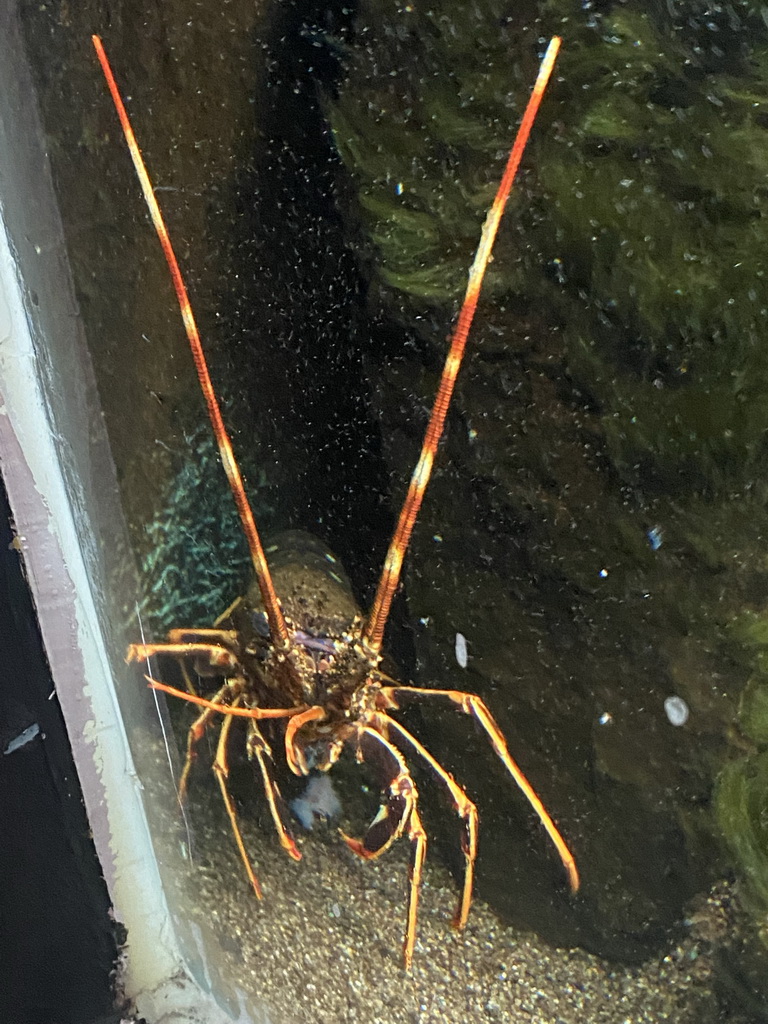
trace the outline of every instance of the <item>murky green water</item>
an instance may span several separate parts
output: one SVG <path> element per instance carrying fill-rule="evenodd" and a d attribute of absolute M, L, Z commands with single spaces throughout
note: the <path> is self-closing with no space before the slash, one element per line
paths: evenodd
<path fill-rule="evenodd" d="M 90 49 L 89 32 L 103 32 L 175 239 L 260 526 L 310 530 L 339 553 L 366 607 L 418 447 L 449 331 L 482 223 L 548 37 L 562 34 L 563 50 L 508 209 L 424 510 L 416 528 L 392 635 L 403 673 L 422 685 L 477 691 L 493 709 L 515 753 L 575 851 L 584 881 L 578 898 L 569 896 L 555 857 L 490 753 L 462 717 L 425 711 L 411 723 L 482 808 L 477 892 L 502 921 L 560 947 L 578 947 L 618 965 L 660 963 L 681 940 L 705 895 L 727 881 L 729 916 L 709 945 L 708 1004 L 680 1020 L 765 1019 L 768 888 L 768 565 L 766 561 L 768 382 L 766 251 L 768 38 L 764 9 L 755 4 L 441 3 L 401 7 L 365 0 L 353 11 L 235 3 L 218 10 L 127 3 L 102 18 L 97 4 L 68 9 L 27 5 L 28 46 L 35 62 L 76 280 L 142 584 L 143 617 L 157 635 L 172 625 L 207 626 L 244 587 L 246 558 L 207 426 L 172 293 Z M 435 808 L 428 825 L 445 864 L 459 860 L 454 830 Z M 564 1002 L 562 1019 L 603 1020 L 595 1006 Z M 467 667 L 455 661 L 456 633 L 467 638 Z"/>

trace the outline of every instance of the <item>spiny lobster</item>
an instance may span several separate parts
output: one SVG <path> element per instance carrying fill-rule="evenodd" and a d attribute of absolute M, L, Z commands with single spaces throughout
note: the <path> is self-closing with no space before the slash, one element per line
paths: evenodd
<path fill-rule="evenodd" d="M 371 763 L 383 790 L 380 808 L 362 840 L 340 833 L 350 850 L 363 859 L 376 859 L 406 832 L 411 844 L 407 917 L 403 956 L 408 969 L 414 953 L 418 904 L 427 839 L 418 808 L 418 793 L 406 761 L 406 753 L 422 760 L 447 795 L 459 816 L 464 867 L 463 883 L 453 923 L 458 930 L 465 926 L 470 908 L 478 833 L 478 812 L 460 784 L 392 714 L 415 700 L 448 705 L 474 718 L 539 818 L 561 858 L 573 892 L 580 886 L 576 862 L 550 815 L 510 753 L 505 738 L 484 701 L 472 693 L 401 685 L 381 670 L 384 631 L 410 539 L 430 476 L 499 223 L 561 43 L 556 36 L 548 46 L 496 195 L 485 222 L 422 447 L 388 551 L 372 608 L 364 618 L 344 586 L 327 604 L 346 607 L 347 613 L 329 627 L 321 608 L 307 609 L 307 602 L 278 597 L 280 574 L 270 570 L 210 377 L 187 291 L 151 182 L 100 38 L 92 38 L 169 269 L 219 452 L 249 546 L 255 574 L 254 586 L 212 628 L 171 630 L 166 642 L 130 645 L 127 661 L 143 662 L 158 654 L 194 662 L 203 674 L 223 677 L 223 683 L 210 699 L 174 688 L 147 676 L 150 686 L 203 708 L 189 731 L 186 760 L 180 786 L 180 800 L 184 798 L 197 743 L 217 716 L 224 716 L 213 765 L 242 861 L 257 898 L 263 894 L 244 844 L 229 786 L 228 744 L 233 720 L 247 718 L 247 754 L 258 763 L 272 818 L 282 847 L 295 861 L 301 858 L 275 776 L 272 750 L 259 729 L 260 721 L 284 722 L 283 745 L 288 768 L 298 776 L 331 769 L 345 747 L 361 762 Z M 306 588 L 316 602 L 330 585 L 328 575 L 319 570 Z"/>

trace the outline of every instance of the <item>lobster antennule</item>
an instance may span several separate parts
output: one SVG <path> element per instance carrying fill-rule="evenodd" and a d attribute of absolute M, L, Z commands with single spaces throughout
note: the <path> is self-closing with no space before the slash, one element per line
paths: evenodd
<path fill-rule="evenodd" d="M 92 35 L 92 41 L 110 92 L 151 218 L 170 272 L 205 402 L 223 465 L 240 517 L 247 540 L 270 630 L 271 637 L 276 646 L 286 649 L 290 646 L 290 635 L 277 597 L 256 524 L 245 490 L 242 478 L 221 413 L 212 383 L 186 287 L 151 181 L 101 39 L 98 35 Z"/>
<path fill-rule="evenodd" d="M 380 650 L 392 600 L 400 578 L 403 561 L 430 476 L 434 459 L 443 430 L 456 379 L 476 309 L 484 276 L 491 254 L 499 224 L 544 93 L 550 78 L 561 42 L 560 38 L 556 36 L 550 41 L 514 142 L 495 198 L 484 223 L 480 240 L 470 271 L 466 292 L 444 367 L 422 447 L 387 555 L 375 598 L 363 632 L 363 638 L 369 649 L 376 653 Z"/>

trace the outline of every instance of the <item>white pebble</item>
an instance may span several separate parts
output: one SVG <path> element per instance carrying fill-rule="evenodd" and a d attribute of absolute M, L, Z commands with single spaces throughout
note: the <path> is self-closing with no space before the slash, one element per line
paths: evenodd
<path fill-rule="evenodd" d="M 457 662 L 461 668 L 466 668 L 468 663 L 468 658 L 467 641 L 463 634 L 457 632 L 455 639 L 455 654 Z"/>
<path fill-rule="evenodd" d="M 673 726 L 678 727 L 683 726 L 688 720 L 690 712 L 688 705 L 683 699 L 677 696 L 670 696 L 664 700 L 664 710 L 669 721 Z"/>

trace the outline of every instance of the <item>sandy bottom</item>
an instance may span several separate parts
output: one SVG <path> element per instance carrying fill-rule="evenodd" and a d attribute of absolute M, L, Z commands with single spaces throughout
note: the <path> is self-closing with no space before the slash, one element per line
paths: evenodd
<path fill-rule="evenodd" d="M 724 884 L 692 905 L 684 939 L 657 959 L 638 967 L 611 964 L 578 949 L 555 949 L 531 934 L 505 926 L 481 900 L 474 901 L 466 931 L 456 934 L 450 926 L 457 888 L 433 852 L 426 865 L 416 949 L 412 971 L 404 973 L 401 956 L 405 912 L 407 843 L 401 843 L 376 863 L 363 863 L 350 853 L 333 831 L 305 833 L 300 841 L 304 860 L 294 863 L 282 852 L 266 820 L 257 821 L 247 807 L 241 821 L 245 838 L 264 891 L 264 899 L 258 902 L 246 880 L 216 788 L 196 773 L 188 816 L 195 840 L 192 862 L 173 873 L 176 896 L 206 947 L 209 977 L 216 993 L 233 1007 L 245 1003 L 255 1020 L 272 1024 L 439 1024 L 486 1024 L 497 1021 L 532 1024 L 657 1024 L 666 1020 L 681 1024 L 749 1024 L 747 1017 L 721 1014 L 713 985 L 718 950 L 732 934 L 729 892 Z"/>

